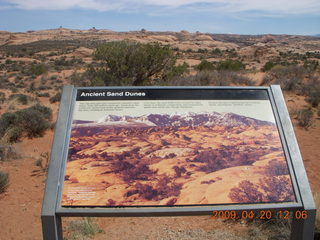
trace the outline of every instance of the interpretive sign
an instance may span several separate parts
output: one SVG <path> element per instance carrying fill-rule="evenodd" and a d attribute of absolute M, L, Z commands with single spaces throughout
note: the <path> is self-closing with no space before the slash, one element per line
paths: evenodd
<path fill-rule="evenodd" d="M 130 206 L 153 205 L 186 205 L 275 202 L 295 202 L 295 197 L 284 152 L 281 143 L 272 108 L 267 91 L 251 90 L 234 90 L 224 91 L 202 90 L 201 101 L 189 90 L 153 90 L 136 91 L 122 90 L 79 90 L 77 100 L 74 108 L 62 200 L 62 206 Z"/>
<path fill-rule="evenodd" d="M 44 212 L 49 209 L 49 204 L 53 204 L 51 211 L 56 219 L 56 229 L 60 226 L 59 220 L 61 216 L 122 216 L 194 215 L 209 214 L 216 210 L 233 210 L 237 211 L 269 209 L 288 210 L 309 210 L 308 219 L 300 223 L 302 230 L 295 236 L 306 236 L 304 224 L 311 226 L 314 219 L 314 208 L 313 201 L 301 158 L 279 86 L 247 88 L 231 87 L 185 88 L 74 88 L 70 86 L 65 88 L 60 113 L 58 122 L 48 178 L 43 213 L 43 219 L 47 216 Z M 48 188 L 53 188 L 55 193 L 49 192 Z M 56 230 L 55 234 L 59 237 L 60 231 Z"/>

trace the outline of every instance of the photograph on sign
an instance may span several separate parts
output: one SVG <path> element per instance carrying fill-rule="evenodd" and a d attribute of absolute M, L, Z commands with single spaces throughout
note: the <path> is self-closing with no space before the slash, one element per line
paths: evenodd
<path fill-rule="evenodd" d="M 194 205 L 291 202 L 296 201 L 286 160 L 271 105 L 270 100 L 120 100 L 76 101 L 74 109 L 61 205 L 65 207 L 76 206 L 173 206 Z"/>

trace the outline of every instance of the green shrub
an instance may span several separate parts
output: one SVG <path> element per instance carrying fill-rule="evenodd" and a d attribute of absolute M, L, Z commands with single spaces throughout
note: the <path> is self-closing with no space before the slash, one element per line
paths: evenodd
<path fill-rule="evenodd" d="M 216 48 L 212 50 L 211 53 L 216 56 L 221 56 L 222 55 L 222 51 L 218 48 Z"/>
<path fill-rule="evenodd" d="M 214 70 L 214 66 L 213 63 L 208 61 L 204 59 L 205 60 L 202 60 L 198 65 L 197 64 L 195 68 L 200 71 L 209 71 Z"/>
<path fill-rule="evenodd" d="M 154 81 L 154 84 L 157 85 L 165 85 L 169 84 L 170 85 L 169 81 L 177 77 L 182 76 L 189 73 L 189 67 L 190 67 L 185 61 L 183 64 L 179 64 L 179 65 L 173 67 L 172 71 L 167 75 L 167 79 L 158 79 Z"/>
<path fill-rule="evenodd" d="M 49 99 L 50 103 L 60 102 L 61 96 L 61 92 L 59 92 L 57 93 Z"/>
<path fill-rule="evenodd" d="M 306 129 L 307 129 L 312 125 L 313 121 L 312 122 L 313 113 L 312 109 L 308 108 L 304 108 L 304 109 L 299 110 L 295 113 L 297 121 L 298 121 L 298 125 Z"/>
<path fill-rule="evenodd" d="M 172 49 L 167 46 L 162 46 L 157 43 L 152 44 L 150 43 L 146 44 L 128 41 L 119 41 L 115 42 L 110 42 L 102 45 L 97 48 L 94 53 L 94 59 L 99 60 L 101 65 L 96 67 L 91 67 L 88 72 L 88 77 L 93 80 L 98 82 L 102 82 L 106 85 L 147 85 L 151 84 L 156 80 L 166 80 L 174 69 L 176 58 Z"/>
<path fill-rule="evenodd" d="M 44 64 L 32 64 L 31 67 L 30 72 L 32 75 L 36 75 L 36 76 L 46 73 L 48 71 L 48 67 Z"/>
<path fill-rule="evenodd" d="M 205 48 L 201 49 L 203 48 L 199 48 L 197 52 L 200 53 L 208 53 L 208 49 Z"/>
<path fill-rule="evenodd" d="M 50 121 L 52 117 L 52 113 L 51 109 L 38 104 L 31 107 L 17 111 L 13 113 L 9 112 L 3 114 L 0 118 L 0 137 L 5 139 L 9 142 L 16 142 L 24 135 L 30 138 L 39 137 L 43 135 L 46 129 L 51 127 Z"/>
<path fill-rule="evenodd" d="M 11 100 L 15 99 L 19 102 L 18 103 L 25 105 L 29 104 L 27 103 L 32 99 L 28 96 L 23 94 L 13 94 L 11 95 L 10 95 L 8 99 Z"/>
<path fill-rule="evenodd" d="M 4 192 L 7 188 L 9 184 L 9 174 L 5 172 L 1 171 L 0 172 L 0 193 Z"/>
<path fill-rule="evenodd" d="M 264 66 L 263 66 L 261 70 L 264 72 L 266 72 L 270 70 L 275 66 L 277 65 L 273 62 L 271 61 L 267 61 L 269 62 L 266 62 Z"/>
<path fill-rule="evenodd" d="M 245 69 L 245 65 L 241 62 L 237 60 L 233 60 L 229 59 L 227 60 L 218 62 L 217 65 L 216 69 L 219 70 L 223 70 L 236 71 L 243 70 Z"/>

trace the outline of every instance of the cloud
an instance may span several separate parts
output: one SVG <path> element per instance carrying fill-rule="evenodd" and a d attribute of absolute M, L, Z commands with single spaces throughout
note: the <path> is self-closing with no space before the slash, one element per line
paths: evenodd
<path fill-rule="evenodd" d="M 125 11 L 137 10 L 142 12 L 155 13 L 163 12 L 167 14 L 169 13 L 166 11 L 189 11 L 199 12 L 203 11 L 215 13 L 242 13 L 257 12 L 269 15 L 300 15 L 307 14 L 320 15 L 320 0 L 268 0 L 270 1 L 262 0 L 115 0 L 34 0 L 0 0 L 0 7 L 7 7 L 30 10 L 32 9 L 45 10 L 59 10 L 79 8 L 91 10 L 104 11 L 120 10 Z"/>

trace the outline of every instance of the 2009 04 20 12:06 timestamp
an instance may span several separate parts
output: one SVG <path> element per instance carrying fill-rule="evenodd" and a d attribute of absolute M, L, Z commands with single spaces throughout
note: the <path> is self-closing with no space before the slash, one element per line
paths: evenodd
<path fill-rule="evenodd" d="M 251 211 L 245 210 L 241 211 L 227 210 L 221 210 L 217 211 L 212 211 L 212 215 L 211 218 L 214 219 L 262 219 L 260 220 L 267 219 L 293 219 L 291 218 L 300 219 L 307 219 L 308 215 L 307 211 L 303 210 L 290 211 L 288 210 L 279 210 L 275 211 L 267 210 Z"/>

